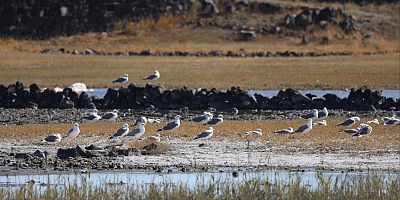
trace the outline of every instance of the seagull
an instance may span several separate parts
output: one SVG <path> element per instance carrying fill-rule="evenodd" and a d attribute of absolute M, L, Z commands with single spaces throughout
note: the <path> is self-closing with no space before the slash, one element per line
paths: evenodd
<path fill-rule="evenodd" d="M 78 136 L 80 132 L 79 124 L 78 123 L 74 123 L 74 127 L 70 129 L 67 136 L 65 137 L 70 138 L 74 138 Z"/>
<path fill-rule="evenodd" d="M 161 128 L 156 131 L 156 132 L 174 130 L 180 127 L 180 115 L 176 115 L 178 116 L 175 116 L 174 120 L 168 123 L 168 124 Z"/>
<path fill-rule="evenodd" d="M 208 125 L 212 125 L 210 126 L 216 125 L 214 126 L 220 125 L 223 121 L 223 115 L 219 114 L 218 116 L 213 118 L 205 124 Z"/>
<path fill-rule="evenodd" d="M 145 124 L 143 123 L 139 123 L 139 124 L 138 128 L 133 129 L 133 130 L 125 135 L 126 137 L 130 137 L 135 139 L 139 139 L 145 132 Z"/>
<path fill-rule="evenodd" d="M 101 118 L 97 113 L 97 109 L 93 109 L 89 114 L 90 115 L 86 115 L 82 118 L 83 120 L 84 121 L 91 122 L 95 122 L 101 119 Z"/>
<path fill-rule="evenodd" d="M 161 141 L 161 135 L 157 133 L 155 136 L 151 136 L 147 139 L 152 140 L 159 142 Z"/>
<path fill-rule="evenodd" d="M 279 134 L 292 134 L 294 131 L 292 127 L 290 127 L 286 129 L 275 130 L 274 133 Z"/>
<path fill-rule="evenodd" d="M 160 123 L 161 121 L 161 119 L 157 118 L 148 118 L 147 121 L 148 119 L 148 123 Z"/>
<path fill-rule="evenodd" d="M 233 116 L 236 116 L 239 112 L 239 111 L 235 106 L 234 108 L 233 106 L 232 111 Z"/>
<path fill-rule="evenodd" d="M 360 118 L 356 116 L 354 117 L 352 117 L 344 121 L 337 125 L 338 126 L 352 126 L 358 121 L 360 121 Z"/>
<path fill-rule="evenodd" d="M 354 134 L 358 132 L 359 130 L 359 128 L 355 128 L 357 129 L 348 129 L 340 130 L 339 133 Z"/>
<path fill-rule="evenodd" d="M 212 120 L 213 114 L 209 112 L 203 112 L 203 115 L 196 117 L 192 118 L 193 123 L 194 122 L 197 122 L 203 124 L 203 125 L 207 124 L 207 123 L 211 118 Z"/>
<path fill-rule="evenodd" d="M 314 120 L 318 118 L 318 111 L 317 109 L 313 109 L 311 113 L 308 113 L 301 116 L 301 118 L 306 119 L 312 119 Z"/>
<path fill-rule="evenodd" d="M 129 130 L 129 126 L 126 122 L 123 126 L 123 127 L 120 128 L 109 138 L 112 139 L 119 137 L 123 137 L 128 134 Z"/>
<path fill-rule="evenodd" d="M 62 134 L 52 134 L 50 135 L 49 135 L 41 141 L 43 142 L 52 143 L 56 143 L 60 142 L 62 138 L 61 135 Z"/>
<path fill-rule="evenodd" d="M 260 128 L 256 128 L 258 129 L 252 131 L 248 131 L 244 134 L 249 135 L 253 135 L 262 136 L 262 130 Z"/>
<path fill-rule="evenodd" d="M 311 131 L 312 129 L 312 120 L 310 117 L 307 121 L 307 124 L 301 126 L 293 133 L 307 133 Z"/>
<path fill-rule="evenodd" d="M 391 118 L 387 120 L 385 120 L 383 125 L 388 126 L 395 126 L 399 124 L 400 124 L 400 119 L 398 119 L 391 117 L 393 118 Z"/>
<path fill-rule="evenodd" d="M 114 109 L 112 112 L 108 112 L 104 114 L 101 118 L 101 120 L 110 121 L 115 121 L 118 116 L 118 110 Z"/>
<path fill-rule="evenodd" d="M 312 124 L 314 125 L 323 126 L 327 126 L 327 121 L 325 120 L 322 120 L 318 121 Z"/>
<path fill-rule="evenodd" d="M 147 80 L 154 81 L 160 78 L 160 74 L 159 71 L 155 70 L 153 74 L 143 79 L 143 80 Z"/>
<path fill-rule="evenodd" d="M 124 84 L 128 82 L 128 74 L 123 74 L 125 75 L 121 76 L 118 78 L 112 81 L 112 83 L 116 84 L 120 84 L 120 85 Z"/>
<path fill-rule="evenodd" d="M 372 127 L 370 125 L 366 124 L 362 124 L 364 123 L 360 124 L 359 129 L 355 134 L 352 135 L 354 136 L 363 137 L 361 136 L 367 135 L 371 133 L 372 133 Z"/>
<path fill-rule="evenodd" d="M 209 127 L 208 129 L 202 132 L 197 135 L 196 136 L 193 140 L 203 139 L 205 139 L 203 140 L 208 139 L 212 137 L 214 128 L 213 127 Z"/>
<path fill-rule="evenodd" d="M 375 120 L 371 120 L 366 123 L 370 124 L 378 124 L 379 125 L 380 124 L 378 119 L 373 119 Z"/>
<path fill-rule="evenodd" d="M 326 119 L 327 118 L 329 113 L 326 107 L 324 107 L 323 110 L 319 111 L 318 114 L 318 119 Z"/>
<path fill-rule="evenodd" d="M 148 119 L 146 117 L 142 116 L 138 118 L 133 126 L 137 126 L 135 125 L 142 123 L 145 125 L 148 123 Z"/>

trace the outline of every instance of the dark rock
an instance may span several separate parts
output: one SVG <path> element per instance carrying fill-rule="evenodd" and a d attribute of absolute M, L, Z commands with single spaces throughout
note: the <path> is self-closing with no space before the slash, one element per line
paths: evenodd
<path fill-rule="evenodd" d="M 109 151 L 105 150 L 87 150 L 86 153 L 86 157 L 91 158 L 96 157 L 100 157 L 109 156 Z"/>
<path fill-rule="evenodd" d="M 263 14 L 272 14 L 279 13 L 281 11 L 282 7 L 280 5 L 276 5 L 271 3 L 265 2 L 261 2 L 257 4 L 259 12 L 261 12 Z"/>
<path fill-rule="evenodd" d="M 45 158 L 46 157 L 48 153 L 46 151 L 36 150 L 32 155 L 39 158 Z"/>
<path fill-rule="evenodd" d="M 140 156 L 141 154 L 140 150 L 136 148 L 116 148 L 118 149 L 114 149 L 113 152 L 114 155 L 127 156 Z"/>
<path fill-rule="evenodd" d="M 36 84 L 34 83 L 35 84 L 31 84 L 29 87 L 29 89 L 30 93 L 35 94 L 40 93 L 38 92 L 42 92 L 41 91 L 40 87 Z"/>
<path fill-rule="evenodd" d="M 91 145 L 85 147 L 86 150 L 104 150 L 104 149 L 95 145 L 91 144 Z"/>
<path fill-rule="evenodd" d="M 76 148 L 59 148 L 57 152 L 57 157 L 61 159 L 74 158 L 82 156 L 78 153 L 78 152 Z"/>
<path fill-rule="evenodd" d="M 30 157 L 32 155 L 29 153 L 21 153 L 19 152 L 17 153 L 13 156 L 17 159 L 26 159 Z"/>

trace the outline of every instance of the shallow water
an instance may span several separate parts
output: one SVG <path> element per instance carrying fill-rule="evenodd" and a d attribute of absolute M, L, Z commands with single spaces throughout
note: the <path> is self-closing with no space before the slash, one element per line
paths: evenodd
<path fill-rule="evenodd" d="M 348 97 L 350 90 L 300 90 L 298 91 L 304 94 L 308 94 L 308 93 L 318 96 L 316 97 L 321 97 L 324 95 L 329 93 L 337 95 L 340 98 Z M 264 96 L 270 97 L 274 96 L 278 94 L 279 90 L 248 90 L 248 92 L 253 98 L 256 93 L 260 94 Z M 108 88 L 90 88 L 92 89 L 88 89 L 88 93 L 95 96 L 102 98 L 103 98 L 106 93 Z M 382 90 L 382 96 L 400 99 L 400 90 Z"/>
<path fill-rule="evenodd" d="M 227 181 L 230 183 L 239 183 L 244 181 L 253 180 L 258 177 L 261 180 L 268 180 L 271 182 L 278 181 L 287 184 L 290 179 L 295 180 L 300 180 L 301 185 L 306 185 L 312 188 L 317 187 L 318 179 L 315 171 L 296 172 L 272 170 L 265 170 L 263 171 L 241 172 L 240 171 L 238 177 L 233 177 L 231 172 L 204 172 L 180 173 L 176 172 L 170 173 L 140 172 L 111 172 L 79 173 L 48 174 L 32 175 L 22 175 L 0 176 L 0 188 L 16 188 L 19 186 L 26 185 L 29 180 L 34 180 L 36 185 L 39 187 L 43 184 L 58 185 L 64 185 L 70 183 L 76 183 L 77 185 L 81 185 L 86 182 L 93 184 L 93 186 L 98 186 L 105 183 L 119 183 L 132 184 L 136 186 L 154 184 L 158 185 L 167 184 L 179 185 L 180 184 L 185 184 L 190 188 L 194 188 L 199 183 L 203 183 L 207 184 L 212 181 Z M 361 178 L 372 174 L 364 172 L 343 173 L 339 172 L 321 172 L 323 177 L 327 178 L 331 177 L 334 181 L 336 178 L 340 181 L 346 178 Z M 385 179 L 390 180 L 396 179 L 397 175 L 390 174 L 389 172 L 375 172 L 374 175 L 383 176 Z"/>

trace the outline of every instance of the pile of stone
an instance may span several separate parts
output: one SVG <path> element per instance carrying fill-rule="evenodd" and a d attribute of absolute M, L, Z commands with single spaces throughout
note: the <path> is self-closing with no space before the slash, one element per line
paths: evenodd
<path fill-rule="evenodd" d="M 7 87 L 0 85 L 0 107 L 9 108 L 60 108 L 64 109 L 73 108 L 121 109 L 128 109 L 151 110 L 157 109 L 162 110 L 177 110 L 185 108 L 193 110 L 203 110 L 211 107 L 220 110 L 227 110 L 233 108 L 245 110 L 257 109 L 276 110 L 287 110 L 320 109 L 324 107 L 331 109 L 360 110 L 373 110 L 377 109 L 386 110 L 399 110 L 400 106 L 400 99 L 389 98 L 382 96 L 381 91 L 374 91 L 365 86 L 358 89 L 352 89 L 347 98 L 340 98 L 333 94 L 326 94 L 322 97 L 317 98 L 309 94 L 304 95 L 297 91 L 289 88 L 281 91 L 275 96 L 271 98 L 256 94 L 254 98 L 245 91 L 236 86 L 226 91 L 214 89 L 193 89 L 185 87 L 177 89 L 167 89 L 162 86 L 154 85 L 147 85 L 141 88 L 131 83 L 127 88 L 113 89 L 109 88 L 103 98 L 99 98 L 95 96 L 89 96 L 86 92 L 76 93 L 70 88 L 65 88 L 61 91 L 56 91 L 50 88 L 42 90 L 37 84 L 30 85 L 29 89 L 26 89 L 21 82 L 17 81 L 16 84 L 12 84 Z"/>

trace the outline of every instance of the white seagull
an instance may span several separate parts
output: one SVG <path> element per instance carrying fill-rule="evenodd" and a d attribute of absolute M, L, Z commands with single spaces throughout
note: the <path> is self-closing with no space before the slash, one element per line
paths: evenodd
<path fill-rule="evenodd" d="M 116 84 L 120 84 L 121 85 L 127 83 L 129 78 L 128 79 L 128 74 L 123 74 L 125 75 L 121 76 L 118 78 L 112 81 L 112 83 Z"/>
<path fill-rule="evenodd" d="M 196 117 L 192 118 L 192 119 L 193 122 L 197 122 L 204 125 L 204 124 L 208 124 L 206 123 L 214 116 L 209 112 L 203 112 L 203 115 Z"/>
<path fill-rule="evenodd" d="M 133 126 L 137 126 L 135 125 L 142 123 L 145 125 L 148 123 L 148 119 L 146 117 L 142 116 L 138 118 Z"/>
<path fill-rule="evenodd" d="M 295 131 L 293 132 L 296 133 L 307 133 L 311 131 L 312 129 L 312 124 L 313 126 L 312 121 L 313 121 L 310 117 L 307 121 L 307 124 L 301 126 Z"/>
<path fill-rule="evenodd" d="M 308 113 L 301 116 L 301 118 L 306 119 L 312 119 L 314 120 L 318 118 L 318 113 L 319 113 L 317 109 L 313 109 L 311 113 Z"/>
<path fill-rule="evenodd" d="M 244 134 L 248 135 L 251 135 L 262 136 L 262 129 L 258 128 L 256 130 L 250 131 L 248 131 Z"/>
<path fill-rule="evenodd" d="M 65 137 L 70 138 L 74 138 L 78 136 L 80 132 L 79 124 L 78 123 L 74 123 L 74 124 L 73 128 L 70 129 L 67 136 Z"/>
<path fill-rule="evenodd" d="M 104 114 L 101 118 L 101 120 L 110 121 L 115 121 L 118 116 L 118 110 L 114 109 L 112 112 L 108 112 Z"/>
<path fill-rule="evenodd" d="M 274 133 L 279 134 L 292 134 L 294 131 L 295 130 L 291 127 L 290 127 L 286 129 L 275 130 Z"/>
<path fill-rule="evenodd" d="M 128 134 L 129 130 L 129 126 L 126 122 L 123 126 L 123 127 L 120 128 L 109 138 L 112 139 L 120 137 L 123 137 Z"/>
<path fill-rule="evenodd" d="M 354 117 L 352 117 L 344 121 L 337 125 L 338 126 L 352 126 L 358 121 L 360 121 L 360 118 L 356 116 Z"/>
<path fill-rule="evenodd" d="M 164 131 L 168 131 L 172 130 L 171 131 L 176 129 L 180 127 L 180 115 L 176 115 L 178 116 L 175 116 L 174 120 L 168 123 L 168 124 L 161 128 L 156 131 L 157 132 Z"/>
<path fill-rule="evenodd" d="M 327 121 L 325 120 L 322 120 L 318 121 L 312 124 L 314 125 L 323 126 L 327 126 Z"/>
<path fill-rule="evenodd" d="M 318 119 L 326 119 L 327 118 L 329 113 L 326 107 L 324 107 L 323 110 L 319 111 L 318 114 Z"/>
<path fill-rule="evenodd" d="M 400 119 L 399 119 L 392 117 L 392 118 L 385 120 L 383 125 L 388 126 L 395 126 L 399 124 L 400 124 Z"/>
<path fill-rule="evenodd" d="M 139 123 L 139 126 L 138 127 L 134 129 L 130 132 L 126 134 L 126 137 L 130 137 L 135 139 L 139 139 L 140 137 L 144 135 L 145 131 L 145 124 L 143 123 Z"/>
<path fill-rule="evenodd" d="M 154 135 L 156 136 L 151 136 L 147 139 L 159 142 L 161 142 L 161 135 L 157 133 L 157 134 Z"/>
<path fill-rule="evenodd" d="M 360 124 L 359 129 L 355 134 L 352 135 L 355 136 L 361 137 L 369 134 L 372 133 L 372 127 L 370 125 L 366 124 Z"/>
<path fill-rule="evenodd" d="M 373 119 L 375 120 L 371 120 L 366 123 L 370 124 L 378 124 L 379 125 L 380 124 L 378 119 Z"/>
<path fill-rule="evenodd" d="M 49 135 L 45 138 L 41 141 L 43 142 L 52 143 L 56 143 L 60 142 L 62 138 L 61 134 L 53 134 Z"/>
<path fill-rule="evenodd" d="M 206 125 L 216 126 L 221 124 L 222 122 L 223 124 L 223 116 L 224 115 L 220 114 L 216 117 L 213 117 L 211 120 L 206 123 Z"/>
<path fill-rule="evenodd" d="M 209 127 L 208 129 L 202 132 L 195 136 L 196 137 L 192 139 L 194 140 L 203 139 L 205 139 L 203 140 L 208 139 L 212 137 L 214 128 L 213 127 Z"/>
<path fill-rule="evenodd" d="M 82 117 L 83 121 L 90 122 L 95 122 L 101 119 L 101 118 L 97 113 L 97 109 L 93 109 L 87 116 L 86 114 L 83 118 Z"/>
<path fill-rule="evenodd" d="M 359 128 L 354 128 L 356 129 L 348 129 L 340 130 L 339 133 L 354 134 L 358 132 L 359 130 Z"/>
<path fill-rule="evenodd" d="M 157 70 L 153 72 L 153 74 L 143 79 L 143 80 L 147 80 L 154 81 L 160 78 L 160 75 L 159 70 L 158 72 Z"/>

